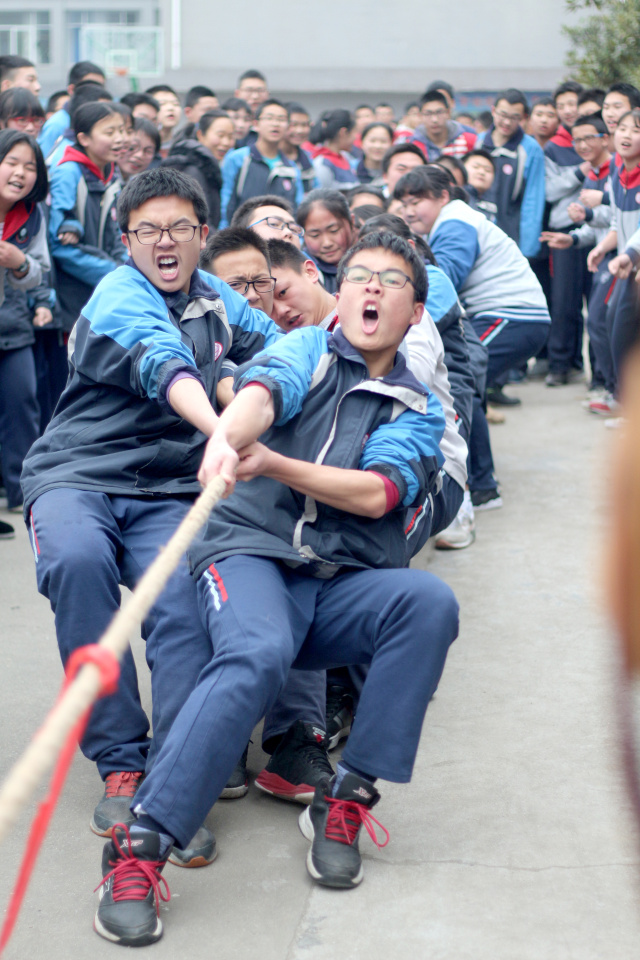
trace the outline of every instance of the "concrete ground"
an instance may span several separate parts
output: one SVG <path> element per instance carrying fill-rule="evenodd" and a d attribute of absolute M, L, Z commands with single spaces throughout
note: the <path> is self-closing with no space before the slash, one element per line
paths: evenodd
<path fill-rule="evenodd" d="M 218 837 L 219 859 L 208 869 L 189 871 L 166 867 L 173 900 L 163 908 L 165 938 L 140 954 L 189 960 L 383 960 L 404 957 L 450 960 L 636 960 L 640 941 L 638 846 L 620 765 L 616 710 L 618 654 L 600 607 L 601 566 L 606 530 L 606 481 L 611 432 L 580 407 L 584 386 L 549 389 L 533 383 L 511 389 L 525 401 L 492 434 L 505 508 L 477 516 L 477 541 L 469 550 L 447 553 L 425 552 L 418 560 L 453 586 L 461 605 L 461 630 L 427 717 L 413 782 L 408 786 L 379 783 L 383 799 L 375 812 L 391 833 L 391 843 L 381 852 L 364 840 L 366 880 L 356 892 L 331 891 L 314 886 L 304 867 L 307 844 L 297 828 L 298 807 L 273 800 L 252 787 L 246 799 L 218 803 L 208 821 Z M 92 933 L 101 846 L 87 826 L 102 786 L 91 764 L 78 756 L 40 859 L 14 938 L 5 953 L 6 960 L 117 957 L 119 950 Z M 56 696 L 61 674 L 48 602 L 37 595 L 28 540 L 22 527 L 16 541 L 0 543 L 0 591 L 3 615 L 0 669 L 2 744 L 0 775 L 15 760 Z M 28 824 L 27 814 L 3 846 L 0 870 L 3 912 L 14 879 Z M 250 772 L 257 775 L 266 759 L 255 744 L 250 753 Z M 139 640 L 135 645 L 147 704 L 148 684 Z"/>

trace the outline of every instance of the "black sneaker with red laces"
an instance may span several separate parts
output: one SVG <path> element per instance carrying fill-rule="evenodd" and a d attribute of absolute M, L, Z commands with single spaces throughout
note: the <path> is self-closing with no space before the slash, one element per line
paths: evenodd
<path fill-rule="evenodd" d="M 335 780 L 318 786 L 312 804 L 300 815 L 299 824 L 302 833 L 312 844 L 307 857 L 307 868 L 312 878 L 322 885 L 339 888 L 352 888 L 363 880 L 363 870 L 359 848 L 359 835 L 362 824 L 378 849 L 387 845 L 390 833 L 371 815 L 370 810 L 380 799 L 380 795 L 372 783 L 352 773 L 347 773 L 341 781 L 335 797 L 330 794 Z M 380 828 L 384 836 L 384 842 L 379 842 L 373 823 Z"/>
<path fill-rule="evenodd" d="M 112 942 L 127 946 L 144 946 L 155 942 L 162 936 L 163 926 L 159 914 L 159 901 L 169 902 L 171 895 L 166 881 L 161 875 L 167 857 L 160 858 L 160 834 L 150 831 L 136 831 L 131 835 L 127 826 L 123 824 L 115 824 L 113 829 L 112 839 L 103 848 L 102 867 L 103 880 L 96 889 L 99 893 L 100 903 L 94 919 L 94 930 L 102 937 Z"/>
<path fill-rule="evenodd" d="M 265 768 L 256 779 L 256 786 L 265 792 L 282 799 L 307 804 L 311 803 L 318 784 L 326 781 L 333 776 L 333 769 L 328 759 L 326 731 L 315 725 L 297 720 L 283 736 Z"/>
<path fill-rule="evenodd" d="M 114 824 L 124 824 L 129 826 L 136 820 L 130 810 L 131 802 L 141 783 L 144 775 L 143 771 L 116 771 L 107 775 L 105 782 L 105 790 L 103 796 L 95 808 L 90 824 L 90 828 L 96 835 L 104 837 L 111 837 Z"/>

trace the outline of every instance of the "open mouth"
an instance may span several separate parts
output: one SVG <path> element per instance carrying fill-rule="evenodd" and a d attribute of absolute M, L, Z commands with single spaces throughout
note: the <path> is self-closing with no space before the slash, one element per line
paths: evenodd
<path fill-rule="evenodd" d="M 165 256 L 159 258 L 157 262 L 159 271 L 162 278 L 166 281 L 170 281 L 175 280 L 178 274 L 179 266 L 177 258 L 173 256 Z"/>
<path fill-rule="evenodd" d="M 8 186 L 17 190 L 21 190 L 25 187 L 23 183 L 18 181 L 11 180 L 9 181 L 8 182 Z"/>
<path fill-rule="evenodd" d="M 377 306 L 372 303 L 367 303 L 364 307 L 362 317 L 363 315 L 363 330 L 365 334 L 370 335 L 374 334 L 378 328 L 379 320 L 379 315 Z"/>

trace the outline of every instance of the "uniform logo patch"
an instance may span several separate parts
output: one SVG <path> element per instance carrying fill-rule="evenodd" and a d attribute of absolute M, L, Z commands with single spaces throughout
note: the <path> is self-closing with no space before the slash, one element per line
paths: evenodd
<path fill-rule="evenodd" d="M 635 202 L 640 205 L 640 193 L 637 193 L 635 197 Z"/>
<path fill-rule="evenodd" d="M 513 168 L 511 164 L 508 163 L 503 165 L 502 169 L 504 173 L 504 174 L 509 175 L 513 173 Z"/>
<path fill-rule="evenodd" d="M 289 192 L 292 188 L 292 184 L 291 180 L 285 179 L 282 182 L 283 187 Z"/>
<path fill-rule="evenodd" d="M 223 351 L 223 347 L 222 343 L 215 341 L 214 357 L 216 361 L 221 355 Z"/>

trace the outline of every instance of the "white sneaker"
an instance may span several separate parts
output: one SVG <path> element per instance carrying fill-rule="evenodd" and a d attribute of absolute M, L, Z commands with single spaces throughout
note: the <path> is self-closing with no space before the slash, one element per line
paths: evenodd
<path fill-rule="evenodd" d="M 618 429 L 622 427 L 626 421 L 624 417 L 617 417 L 615 418 L 606 419 L 604 422 L 605 427 L 609 429 Z"/>
<path fill-rule="evenodd" d="M 451 524 L 436 537 L 435 544 L 436 549 L 446 550 L 451 549 L 463 549 L 471 545 L 475 540 L 475 527 L 474 510 L 469 491 L 465 490 L 463 501 L 457 515 Z"/>
<path fill-rule="evenodd" d="M 609 417 L 615 417 L 618 413 L 620 409 L 620 405 L 611 393 L 608 392 L 599 398 L 594 399 L 589 403 L 589 408 L 592 413 Z"/>

